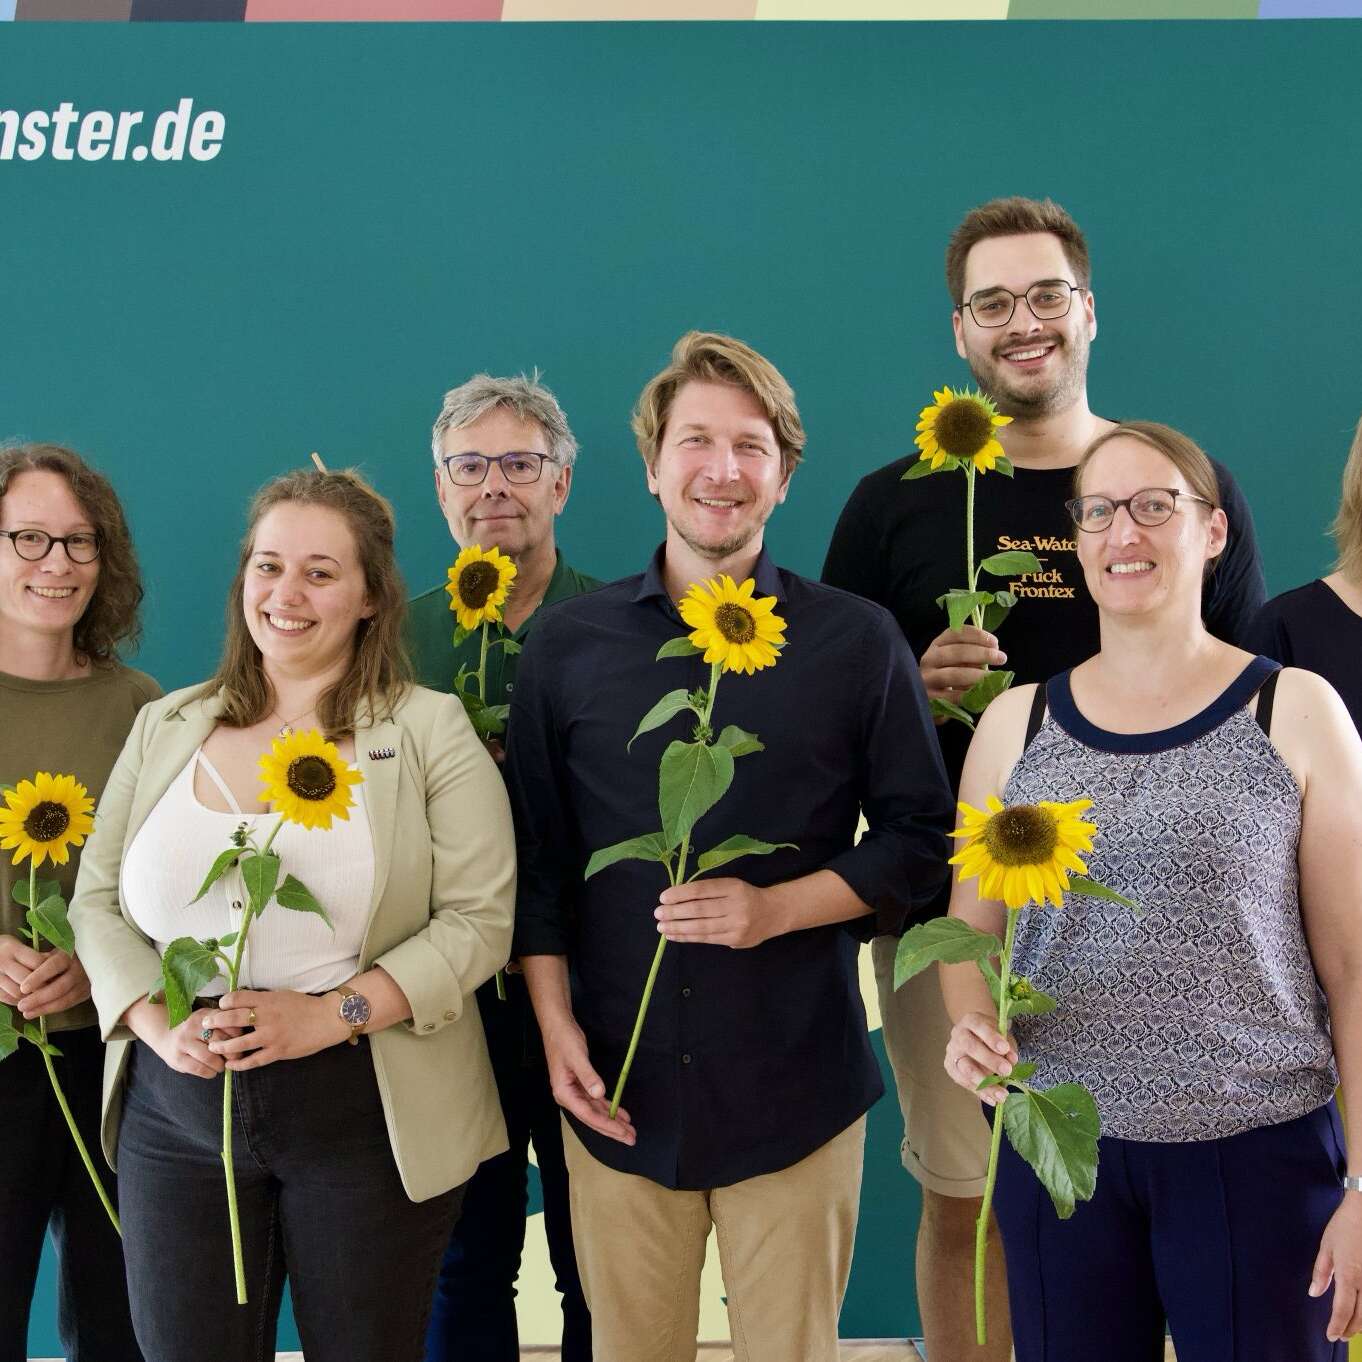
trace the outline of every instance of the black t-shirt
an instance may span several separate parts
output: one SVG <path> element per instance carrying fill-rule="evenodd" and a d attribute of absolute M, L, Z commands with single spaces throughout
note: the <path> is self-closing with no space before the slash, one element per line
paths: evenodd
<path fill-rule="evenodd" d="M 918 659 L 947 625 L 946 615 L 935 599 L 951 589 L 965 587 L 965 476 L 946 472 L 904 483 L 900 478 L 917 456 L 912 454 L 865 476 L 854 490 L 837 523 L 822 573 L 824 581 L 880 603 L 893 613 Z M 975 561 L 1005 550 L 1027 550 L 1041 559 L 1041 572 L 1006 580 L 980 575 L 981 589 L 1007 589 L 1018 597 L 1017 605 L 996 632 L 1017 684 L 1043 681 L 1097 653 L 1100 645 L 1098 614 L 1085 585 L 1076 552 L 1076 530 L 1063 504 L 1072 496 L 1073 469 L 1016 469 L 1013 479 L 995 472 L 976 477 Z M 1203 612 L 1208 629 L 1235 645 L 1245 642 L 1266 592 L 1249 506 L 1229 472 L 1217 463 L 1215 469 L 1229 528 L 1228 544 L 1206 585 Z M 950 721 L 936 729 L 953 789 L 958 786 L 971 733 L 962 723 Z"/>
<path fill-rule="evenodd" d="M 1356 727 L 1362 732 L 1362 616 L 1356 613 L 1323 581 L 1317 580 L 1268 601 L 1259 615 L 1251 639 L 1255 650 L 1284 664 L 1315 672 L 1329 682 L 1342 697 Z"/>

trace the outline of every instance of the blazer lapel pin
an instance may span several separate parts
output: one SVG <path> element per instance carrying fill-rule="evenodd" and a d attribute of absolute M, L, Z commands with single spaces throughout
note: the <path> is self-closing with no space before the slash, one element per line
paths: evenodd
<path fill-rule="evenodd" d="M 391 747 L 381 747 L 368 750 L 370 760 L 377 761 L 394 758 L 396 755 L 395 749 Z"/>

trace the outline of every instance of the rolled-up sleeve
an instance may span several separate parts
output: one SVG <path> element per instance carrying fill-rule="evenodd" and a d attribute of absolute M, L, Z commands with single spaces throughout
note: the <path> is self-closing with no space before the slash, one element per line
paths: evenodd
<path fill-rule="evenodd" d="M 864 941 L 881 934 L 901 934 L 911 914 L 929 903 L 948 878 L 949 838 L 954 806 L 918 666 L 891 615 L 876 608 L 861 638 L 857 684 L 847 692 L 860 711 L 858 769 L 861 805 L 868 828 L 856 845 L 833 858 L 825 867 L 841 876 L 873 913 L 847 923 L 847 928 Z"/>

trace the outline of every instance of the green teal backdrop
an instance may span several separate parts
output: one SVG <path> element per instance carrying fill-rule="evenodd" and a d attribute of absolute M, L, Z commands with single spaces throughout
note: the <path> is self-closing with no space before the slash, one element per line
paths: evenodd
<path fill-rule="evenodd" d="M 1362 220 L 1362 130 L 1353 97 L 1362 44 L 1358 22 L 1266 23 L 234 25 L 6 25 L 0 36 L 0 108 L 162 109 L 185 97 L 227 116 L 223 152 L 211 163 L 0 161 L 0 436 L 65 441 L 111 473 L 129 505 L 150 588 L 140 663 L 170 688 L 203 677 L 217 654 L 223 601 L 247 498 L 259 482 L 320 450 L 330 465 L 359 464 L 399 508 L 402 561 L 413 591 L 441 578 L 451 546 L 432 499 L 428 432 L 443 390 L 474 372 L 540 369 L 568 409 L 583 449 L 561 540 L 574 562 L 605 578 L 638 569 L 660 534 L 627 428 L 630 403 L 685 328 L 734 332 L 772 356 L 796 386 L 810 436 L 807 460 L 769 534 L 779 560 L 815 575 L 838 510 L 860 474 L 908 450 L 917 413 L 933 386 L 966 377 L 952 347 L 940 259 L 949 230 L 971 205 L 999 193 L 1053 194 L 1078 217 L 1094 248 L 1098 330 L 1090 395 L 1100 414 L 1159 418 L 1186 429 L 1235 470 L 1253 503 L 1274 592 L 1322 572 L 1339 470 L 1361 405 L 1357 223 Z M 843 1330 L 847 1336 L 901 1335 L 916 1329 L 911 1246 L 916 1197 L 897 1164 L 898 1117 L 888 1101 L 873 1112 L 865 1211 Z M 53 1354 L 50 1295 L 35 1314 L 33 1351 Z"/>

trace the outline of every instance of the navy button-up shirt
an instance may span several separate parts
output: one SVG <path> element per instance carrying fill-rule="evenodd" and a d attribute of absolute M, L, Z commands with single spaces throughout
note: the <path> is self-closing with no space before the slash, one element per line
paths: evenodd
<path fill-rule="evenodd" d="M 953 806 L 916 663 L 891 615 L 877 605 L 777 568 L 763 551 L 754 571 L 758 596 L 777 596 L 788 642 L 776 665 L 751 675 L 722 675 L 713 726 L 737 725 L 760 736 L 766 750 L 740 757 L 729 792 L 696 825 L 692 842 L 698 853 L 738 833 L 799 848 L 736 861 L 722 871 L 765 886 L 826 869 L 836 872 L 874 912 L 854 921 L 791 932 L 745 950 L 695 943 L 668 944 L 624 1098 L 638 1135 L 631 1148 L 574 1123 L 575 1131 L 600 1162 L 673 1188 L 708 1189 L 789 1167 L 850 1126 L 884 1091 L 869 1043 L 857 972 L 858 943 L 876 932 L 899 933 L 909 913 L 927 903 L 943 881 Z M 622 861 L 584 881 L 591 851 L 657 829 L 658 760 L 670 740 L 689 737 L 693 724 L 680 718 L 626 746 L 640 719 L 668 689 L 706 685 L 710 669 L 700 656 L 654 661 L 660 645 L 688 631 L 663 585 L 660 550 L 647 571 L 545 611 L 520 660 L 505 766 L 516 821 L 519 859 L 516 953 L 568 956 L 574 1009 L 597 1070 L 611 1087 L 619 1073 L 658 936 L 654 912 L 667 875 L 657 862 Z M 862 808 L 870 830 L 853 844 Z"/>

